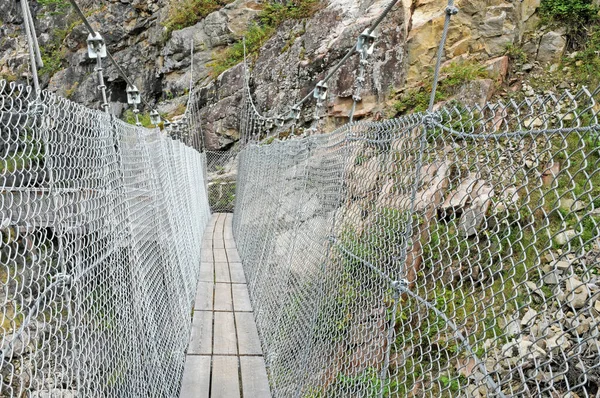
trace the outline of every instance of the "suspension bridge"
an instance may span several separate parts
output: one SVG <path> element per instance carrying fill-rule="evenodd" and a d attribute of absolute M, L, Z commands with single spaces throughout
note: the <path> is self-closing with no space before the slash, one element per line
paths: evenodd
<path fill-rule="evenodd" d="M 90 109 L 40 89 L 35 70 L 41 64 L 33 21 L 26 0 L 20 0 L 28 38 L 33 88 L 0 81 L 0 205 L 1 361 L 0 395 L 12 397 L 488 397 L 600 397 L 600 144 L 598 120 L 600 89 L 557 93 L 471 107 L 458 99 L 433 107 L 447 31 L 458 10 L 450 0 L 438 52 L 428 111 L 379 122 L 354 121 L 354 112 L 377 40 L 375 30 L 397 1 L 391 1 L 347 53 L 301 101 L 260 114 L 252 96 L 250 62 L 245 60 L 245 92 L 239 120 L 241 140 L 238 149 L 224 154 L 204 150 L 198 93 L 192 86 L 186 112 L 176 123 L 160 119 L 107 50 L 103 40 L 72 1 L 88 31 L 88 53 L 95 61 L 102 111 Z M 128 101 L 136 112 L 143 103 L 156 125 L 164 123 L 170 134 L 124 123 L 109 112 L 102 72 L 105 58 L 114 64 L 127 84 Z M 344 63 L 356 56 L 360 59 L 347 125 L 323 134 L 323 111 L 330 93 L 328 83 Z M 310 128 L 300 125 L 301 117 L 313 114 Z"/>

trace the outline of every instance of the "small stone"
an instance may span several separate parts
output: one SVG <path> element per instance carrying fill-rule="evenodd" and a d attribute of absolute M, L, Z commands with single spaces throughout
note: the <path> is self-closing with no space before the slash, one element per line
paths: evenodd
<path fill-rule="evenodd" d="M 576 200 L 569 198 L 561 198 L 560 203 L 560 207 L 565 210 L 572 212 L 577 212 L 582 210 L 586 208 L 586 206 L 584 202 L 580 200 Z"/>
<path fill-rule="evenodd" d="M 580 336 L 589 331 L 591 326 L 591 322 L 589 318 L 583 317 L 580 320 L 576 330 L 579 336 Z"/>
<path fill-rule="evenodd" d="M 560 271 L 565 271 L 569 269 L 571 265 L 570 262 L 566 261 L 554 261 L 556 262 L 552 263 L 552 267 Z"/>
<path fill-rule="evenodd" d="M 594 309 L 600 313 L 600 300 L 596 300 L 594 305 Z"/>
<path fill-rule="evenodd" d="M 566 352 L 571 345 L 570 341 L 566 338 L 564 334 L 560 334 L 546 339 L 546 350 L 553 354 L 557 354 L 562 351 L 562 352 Z"/>
<path fill-rule="evenodd" d="M 520 357 L 525 358 L 531 355 L 535 358 L 542 357 L 540 356 L 545 356 L 548 354 L 544 350 L 537 345 L 530 341 L 522 339 L 519 343 L 518 349 Z"/>
<path fill-rule="evenodd" d="M 522 65 L 522 70 L 526 72 L 527 72 L 531 71 L 534 67 L 534 65 L 529 63 Z"/>
<path fill-rule="evenodd" d="M 565 300 L 572 308 L 577 309 L 583 308 L 586 302 L 589 296 L 589 288 L 578 279 L 576 277 L 572 277 L 567 280 L 566 285 L 566 291 Z"/>
<path fill-rule="evenodd" d="M 554 238 L 555 243 L 558 245 L 564 245 L 575 237 L 577 236 L 577 234 L 575 230 L 567 230 L 557 234 Z"/>
<path fill-rule="evenodd" d="M 544 275 L 543 280 L 546 285 L 556 285 L 560 282 L 559 271 L 555 270 L 551 270 L 551 271 Z"/>
<path fill-rule="evenodd" d="M 537 316 L 537 312 L 531 308 L 530 307 L 521 320 L 521 324 L 522 326 L 526 326 Z"/>
<path fill-rule="evenodd" d="M 541 297 L 544 298 L 544 294 L 543 293 L 537 286 L 534 282 L 531 282 L 529 281 L 525 283 L 526 285 L 526 286 L 530 292 L 536 294 Z"/>

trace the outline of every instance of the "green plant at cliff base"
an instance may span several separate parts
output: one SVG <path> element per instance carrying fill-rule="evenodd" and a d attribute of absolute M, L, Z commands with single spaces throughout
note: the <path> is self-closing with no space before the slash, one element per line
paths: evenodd
<path fill-rule="evenodd" d="M 265 7 L 259 14 L 256 21 L 253 21 L 242 35 L 245 39 L 246 51 L 248 55 L 256 54 L 262 46 L 274 33 L 281 23 L 287 20 L 296 20 L 308 18 L 321 8 L 321 4 L 320 0 L 292 0 L 284 3 L 274 2 L 268 3 Z M 243 61 L 244 53 L 244 43 L 240 40 L 223 51 L 215 55 L 214 60 L 208 65 L 211 69 L 211 76 L 216 77 L 226 70 L 234 66 Z"/>
<path fill-rule="evenodd" d="M 169 6 L 169 11 L 167 19 L 163 24 L 166 29 L 168 34 L 175 30 L 179 30 L 193 25 L 214 11 L 218 10 L 232 1 L 233 0 L 172 0 Z"/>
<path fill-rule="evenodd" d="M 136 119 L 133 110 L 129 109 L 128 109 L 126 110 L 125 110 L 122 117 L 125 122 L 135 125 L 136 123 Z M 144 113 L 140 112 L 139 115 L 139 120 L 142 125 L 142 126 L 147 127 L 153 126 L 148 113 Z"/>
<path fill-rule="evenodd" d="M 442 69 L 439 83 L 436 91 L 435 102 L 442 101 L 447 99 L 456 93 L 461 86 L 470 81 L 490 77 L 489 72 L 485 67 L 480 64 L 468 61 L 462 62 L 454 62 Z M 392 116 L 397 116 L 413 112 L 424 112 L 428 108 L 432 87 L 432 78 L 428 77 L 424 82 L 422 86 L 408 90 L 402 94 L 398 100 L 393 105 L 393 112 Z"/>
<path fill-rule="evenodd" d="M 600 18 L 599 15 L 600 7 L 594 4 L 594 0 L 542 0 L 540 6 L 540 14 L 542 18 L 542 23 L 564 27 L 567 34 L 567 44 L 570 49 L 577 49 L 586 42 L 586 37 L 589 31 L 589 26 L 598 22 Z"/>

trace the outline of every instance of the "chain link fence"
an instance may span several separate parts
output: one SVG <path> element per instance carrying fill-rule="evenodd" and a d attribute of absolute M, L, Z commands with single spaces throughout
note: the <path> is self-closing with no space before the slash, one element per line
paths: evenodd
<path fill-rule="evenodd" d="M 210 208 L 212 212 L 233 212 L 235 204 L 237 169 L 237 156 L 238 152 L 235 148 L 229 151 L 205 151 L 207 162 L 207 189 Z"/>
<path fill-rule="evenodd" d="M 350 124 L 332 133 L 260 146 L 251 144 L 241 152 L 234 232 L 245 270 L 274 396 L 329 397 L 510 397 L 600 397 L 600 161 L 599 90 L 574 92 L 473 107 L 451 102 L 434 113 L 413 115 L 388 121 Z M 255 121 L 242 120 L 242 126 L 251 131 Z"/>
<path fill-rule="evenodd" d="M 38 97 L 28 88 L 0 81 L 0 181 L 1 185 L 0 268 L 0 353 L 1 367 L 0 396 L 23 397 L 172 397 L 178 394 L 190 326 L 190 316 L 201 255 L 199 242 L 210 215 L 204 181 L 205 157 L 192 149 L 163 136 L 158 129 L 150 130 L 125 124 L 109 114 L 91 110 L 43 91 Z"/>

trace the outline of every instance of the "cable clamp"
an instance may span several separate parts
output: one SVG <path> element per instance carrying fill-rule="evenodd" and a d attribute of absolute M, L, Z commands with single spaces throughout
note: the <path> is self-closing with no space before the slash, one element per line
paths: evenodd
<path fill-rule="evenodd" d="M 447 6 L 447 7 L 445 10 L 446 14 L 450 16 L 456 15 L 459 11 L 459 10 L 457 7 L 453 6 Z"/>
<path fill-rule="evenodd" d="M 101 35 L 97 32 L 95 32 L 95 35 L 89 34 L 87 38 L 88 52 L 88 56 L 93 59 L 100 58 L 105 58 L 107 55 L 107 51 L 105 42 Z"/>
<path fill-rule="evenodd" d="M 328 87 L 326 83 L 322 81 L 319 81 L 316 86 L 314 90 L 313 95 L 317 100 L 322 101 L 326 100 L 327 93 L 328 89 Z"/>
<path fill-rule="evenodd" d="M 140 93 L 139 91 L 135 85 L 127 85 L 126 89 L 127 97 L 128 104 L 132 105 L 136 105 L 141 103 L 141 98 Z"/>
<path fill-rule="evenodd" d="M 359 35 L 356 46 L 356 51 L 360 53 L 362 59 L 365 59 L 373 53 L 374 49 L 375 42 L 377 38 L 373 33 L 369 33 L 368 28 L 364 32 Z"/>
<path fill-rule="evenodd" d="M 150 119 L 152 124 L 156 126 L 158 126 L 160 123 L 161 119 L 160 115 L 157 110 L 152 110 L 150 113 Z"/>

